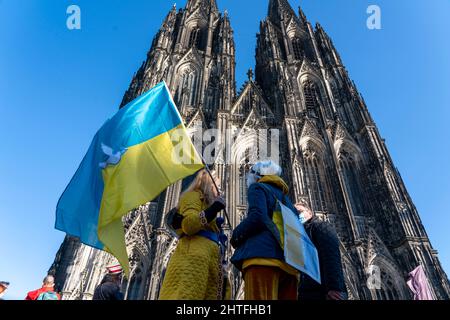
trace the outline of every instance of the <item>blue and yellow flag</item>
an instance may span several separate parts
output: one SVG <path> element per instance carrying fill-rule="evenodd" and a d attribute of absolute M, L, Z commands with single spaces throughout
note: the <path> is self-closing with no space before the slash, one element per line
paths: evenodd
<path fill-rule="evenodd" d="M 135 208 L 152 200 L 171 184 L 194 173 L 204 167 L 202 161 L 189 137 L 166 84 L 162 82 L 118 111 L 115 116 L 108 120 L 96 134 L 88 151 L 71 181 L 62 195 L 57 206 L 55 228 L 80 239 L 82 243 L 109 252 L 115 256 L 128 274 L 129 270 L 122 217 Z"/>

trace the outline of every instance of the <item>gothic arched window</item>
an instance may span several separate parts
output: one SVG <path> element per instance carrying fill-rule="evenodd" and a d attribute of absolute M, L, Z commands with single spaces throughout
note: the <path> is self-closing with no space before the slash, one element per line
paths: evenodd
<path fill-rule="evenodd" d="M 281 35 L 278 35 L 278 39 L 280 51 L 281 59 L 286 60 L 286 51 L 284 39 Z"/>
<path fill-rule="evenodd" d="M 317 103 L 317 99 L 316 88 L 315 83 L 310 80 L 308 80 L 304 82 L 303 91 L 304 91 L 305 103 L 307 108 L 314 108 L 318 106 Z"/>
<path fill-rule="evenodd" d="M 345 186 L 353 213 L 356 216 L 361 216 L 364 214 L 363 197 L 361 190 L 361 184 L 357 174 L 357 165 L 355 161 L 347 152 L 343 151 L 341 155 L 340 163 L 343 175 Z"/>
<path fill-rule="evenodd" d="M 189 69 L 184 72 L 180 78 L 179 85 L 175 96 L 175 100 L 179 106 L 194 106 L 196 103 L 198 83 L 198 78 L 196 72 Z"/>
<path fill-rule="evenodd" d="M 303 84 L 303 90 L 305 102 L 305 106 L 310 116 L 315 117 L 317 117 L 316 109 L 317 111 L 319 107 L 318 100 L 319 96 L 318 93 L 317 88 L 314 82 L 308 79 Z"/>
<path fill-rule="evenodd" d="M 402 298 L 399 294 L 396 288 L 395 284 L 390 276 L 383 272 L 381 276 L 384 278 L 383 284 L 381 288 L 379 289 L 375 289 L 375 296 L 376 300 L 398 300 Z"/>
<path fill-rule="evenodd" d="M 293 49 L 294 57 L 295 60 L 301 60 L 303 55 L 302 45 L 300 39 L 298 38 L 294 38 L 292 41 L 292 45 Z"/>
<path fill-rule="evenodd" d="M 197 43 L 197 41 L 200 30 L 199 28 L 193 28 L 190 33 L 189 41 L 188 46 L 191 47 L 195 44 Z"/>
<path fill-rule="evenodd" d="M 305 160 L 306 166 L 306 170 L 308 187 L 311 199 L 312 211 L 324 212 L 327 210 L 326 191 L 326 182 L 325 175 L 323 171 L 324 167 L 322 161 L 318 159 L 316 155 L 307 155 Z"/>
<path fill-rule="evenodd" d="M 219 103 L 219 92 L 218 87 L 219 87 L 217 82 L 211 75 L 211 78 L 210 83 L 208 87 L 207 92 L 206 102 L 204 106 L 204 109 L 207 114 L 212 112 L 220 108 Z"/>
<path fill-rule="evenodd" d="M 246 183 L 247 177 L 247 173 L 250 167 L 248 164 L 243 164 L 239 169 L 239 205 L 246 205 L 247 203 L 247 181 Z"/>
<path fill-rule="evenodd" d="M 188 43 L 189 48 L 194 47 L 194 45 L 197 49 L 202 50 L 204 49 L 203 42 L 203 34 L 202 30 L 198 27 L 194 27 L 191 31 L 190 33 L 189 40 L 189 45 Z"/>

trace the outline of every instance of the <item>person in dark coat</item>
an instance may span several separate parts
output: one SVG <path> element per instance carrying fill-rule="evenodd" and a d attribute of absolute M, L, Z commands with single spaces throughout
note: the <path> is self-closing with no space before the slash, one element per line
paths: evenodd
<path fill-rule="evenodd" d="M 118 266 L 107 267 L 108 273 L 104 277 L 100 285 L 95 289 L 94 293 L 93 300 L 123 300 L 124 298 L 120 288 L 120 285 L 122 273 L 122 267 Z"/>
<path fill-rule="evenodd" d="M 298 215 L 297 211 L 287 196 L 289 189 L 281 177 L 281 168 L 271 161 L 266 161 L 255 164 L 247 175 L 248 197 L 248 216 L 234 229 L 230 243 L 236 249 L 231 261 L 242 273 L 245 284 L 244 293 L 246 300 L 297 300 L 297 293 L 299 272 L 285 262 L 283 249 L 275 236 L 277 227 L 272 219 L 274 210 L 278 199 Z"/>
<path fill-rule="evenodd" d="M 321 285 L 305 274 L 301 273 L 299 289 L 299 300 L 347 300 L 347 291 L 345 283 L 339 247 L 339 241 L 336 232 L 330 223 L 319 220 L 305 204 L 296 204 L 296 208 L 300 213 L 300 219 L 304 224 L 305 230 L 318 251 L 321 280 Z"/>

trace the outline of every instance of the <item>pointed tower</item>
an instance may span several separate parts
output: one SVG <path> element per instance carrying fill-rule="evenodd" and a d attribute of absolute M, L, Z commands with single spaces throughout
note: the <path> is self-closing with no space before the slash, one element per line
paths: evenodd
<path fill-rule="evenodd" d="M 229 111 L 235 96 L 235 48 L 231 24 L 227 13 L 220 14 L 215 0 L 188 0 L 185 8 L 178 10 L 173 6 L 153 40 L 146 59 L 135 74 L 123 98 L 122 107 L 163 80 L 167 83 L 186 125 L 191 132 L 217 126 L 218 113 Z M 130 213 L 124 220 L 127 248 L 130 259 L 131 271 L 130 278 L 122 284 L 126 299 L 157 299 L 163 275 L 169 259 L 176 245 L 176 238 L 168 230 L 164 224 L 165 215 L 169 210 L 177 205 L 182 186 L 182 181 L 170 187 L 156 199 Z M 58 279 L 58 284 L 67 299 L 90 299 L 97 284 L 101 281 L 106 265 L 115 262 L 111 256 L 80 244 L 72 238 L 66 238 L 51 269 Z"/>
<path fill-rule="evenodd" d="M 329 221 L 334 225 L 341 241 L 341 248 L 348 289 L 351 297 L 355 299 L 407 299 L 411 296 L 406 284 L 407 274 L 422 263 L 433 286 L 435 296 L 441 299 L 448 299 L 450 292 L 447 278 L 430 243 L 416 210 L 362 97 L 351 80 L 333 43 L 320 24 L 313 28 L 300 8 L 297 16 L 286 0 L 269 0 L 268 18 L 261 22 L 256 51 L 256 82 L 260 85 L 276 115 L 278 124 L 283 130 L 281 138 L 284 171 L 288 178 L 294 200 L 306 200 L 319 218 Z M 381 287 L 367 286 L 367 281 L 375 270 L 380 271 Z"/>
<path fill-rule="evenodd" d="M 218 110 L 228 108 L 235 93 L 234 88 L 235 76 L 234 72 L 235 52 L 233 34 L 227 14 L 221 15 L 218 10 L 215 0 L 188 0 L 185 9 L 177 12 L 175 7 L 171 10 L 154 39 L 146 61 L 135 75 L 122 103 L 123 106 L 164 79 L 167 83 L 182 114 L 188 121 L 200 112 L 204 114 L 207 121 L 212 124 Z"/>

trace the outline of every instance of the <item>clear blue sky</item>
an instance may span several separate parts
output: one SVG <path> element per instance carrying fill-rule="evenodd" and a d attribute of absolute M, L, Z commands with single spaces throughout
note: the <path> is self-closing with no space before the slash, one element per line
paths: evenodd
<path fill-rule="evenodd" d="M 88 148 L 94 134 L 108 117 L 115 113 L 134 73 L 145 58 L 154 35 L 175 0 L 69 0 L 0 0 L 0 134 L 2 141 L 0 164 L 0 280 L 11 281 L 11 287 L 6 299 L 23 298 L 28 291 L 39 287 L 64 237 L 63 233 L 53 229 L 56 203 Z M 319 21 L 332 38 L 357 86 L 362 93 L 414 200 L 433 245 L 439 252 L 444 268 L 450 273 L 450 249 L 449 242 L 450 156 L 448 122 L 450 115 L 450 45 L 448 34 L 450 27 L 450 2 L 446 0 L 419 1 L 399 0 L 302 0 L 301 4 L 312 23 Z M 247 69 L 254 66 L 255 38 L 261 20 L 266 16 L 268 0 L 218 0 L 220 10 L 228 9 L 235 32 L 238 88 L 242 84 Z M 374 2 L 382 8 L 382 31 L 371 31 L 366 28 L 366 8 Z M 80 5 L 82 12 L 82 31 L 69 31 L 66 27 L 66 8 L 71 4 Z M 294 9 L 300 4 L 299 0 L 291 0 Z M 179 7 L 185 5 L 184 1 L 176 1 Z"/>

